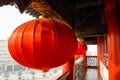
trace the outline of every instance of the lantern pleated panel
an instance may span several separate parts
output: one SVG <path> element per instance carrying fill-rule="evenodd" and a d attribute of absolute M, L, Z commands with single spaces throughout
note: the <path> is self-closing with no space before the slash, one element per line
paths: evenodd
<path fill-rule="evenodd" d="M 24 66 L 30 67 L 31 68 L 45 70 L 59 66 L 70 60 L 72 58 L 73 58 L 75 53 L 77 49 L 77 43 L 78 43 L 75 35 L 73 31 L 65 24 L 59 21 L 54 20 L 45 18 L 40 18 L 42 19 L 37 19 L 26 22 L 16 28 L 13 32 L 9 38 L 8 43 L 8 48 L 10 53 L 14 60 L 18 62 L 20 64 Z"/>

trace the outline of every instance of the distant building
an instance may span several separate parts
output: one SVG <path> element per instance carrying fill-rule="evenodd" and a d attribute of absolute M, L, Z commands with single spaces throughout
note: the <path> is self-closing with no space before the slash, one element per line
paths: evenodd
<path fill-rule="evenodd" d="M 8 48 L 8 40 L 0 40 L 0 70 L 1 72 L 8 71 L 16 71 L 23 70 L 26 68 L 20 65 L 16 62 L 15 62 L 9 53 Z"/>

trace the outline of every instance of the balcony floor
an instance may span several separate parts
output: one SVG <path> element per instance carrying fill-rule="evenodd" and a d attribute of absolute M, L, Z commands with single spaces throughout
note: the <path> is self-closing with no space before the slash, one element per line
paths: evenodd
<path fill-rule="evenodd" d="M 102 80 L 102 79 L 98 72 L 96 68 L 88 68 L 82 80 Z"/>

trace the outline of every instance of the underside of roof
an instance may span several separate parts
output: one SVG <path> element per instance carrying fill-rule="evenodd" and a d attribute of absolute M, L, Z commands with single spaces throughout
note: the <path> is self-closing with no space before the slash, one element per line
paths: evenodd
<path fill-rule="evenodd" d="M 33 16 L 34 17 L 39 18 L 41 15 L 48 18 L 57 19 L 63 21 L 71 26 L 75 33 L 78 38 L 83 38 L 87 43 L 88 44 L 96 44 L 97 42 L 96 36 L 103 36 L 107 34 L 107 26 L 105 21 L 104 8 L 104 1 L 102 0 L 0 0 L 0 6 L 7 5 L 9 4 L 12 5 L 15 3 L 16 4 L 18 9 L 19 9 L 21 13 L 26 12 L 28 14 Z"/>

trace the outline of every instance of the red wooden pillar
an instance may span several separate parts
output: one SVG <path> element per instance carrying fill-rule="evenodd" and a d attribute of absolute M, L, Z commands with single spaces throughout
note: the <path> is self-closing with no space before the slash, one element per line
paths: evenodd
<path fill-rule="evenodd" d="M 108 62 L 109 66 L 108 64 L 109 74 L 109 80 L 120 80 L 120 25 L 119 27 L 120 21 L 118 19 L 118 18 L 120 15 L 120 13 L 118 16 L 117 13 L 117 7 L 118 9 L 117 4 L 117 0 L 105 0 L 105 8 L 106 20 L 108 28 Z"/>
<path fill-rule="evenodd" d="M 100 72 L 100 61 L 101 60 L 100 56 L 101 58 L 100 54 L 101 50 L 100 52 L 100 37 L 98 35 L 97 40 L 97 50 L 98 56 L 97 54 L 98 58 L 98 72 Z"/>
<path fill-rule="evenodd" d="M 74 56 L 71 60 L 63 65 L 63 74 L 67 72 L 68 71 L 70 71 L 70 74 L 67 78 L 67 80 L 74 80 L 75 79 L 75 75 L 74 72 L 75 74 L 74 63 L 75 61 Z"/>
<path fill-rule="evenodd" d="M 84 59 L 83 64 L 85 71 L 87 68 L 87 58 L 86 54 L 87 53 L 83 54 Z"/>

